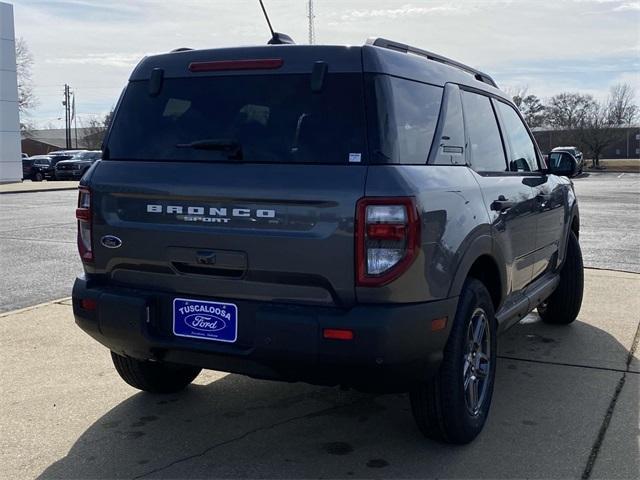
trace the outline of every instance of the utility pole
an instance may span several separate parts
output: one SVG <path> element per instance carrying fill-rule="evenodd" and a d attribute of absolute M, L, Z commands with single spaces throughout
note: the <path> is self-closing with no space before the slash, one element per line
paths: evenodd
<path fill-rule="evenodd" d="M 313 0 L 308 0 L 307 12 L 308 14 L 308 38 L 309 44 L 313 45 L 315 42 L 315 37 L 314 20 L 315 16 L 314 11 Z"/>
<path fill-rule="evenodd" d="M 70 105 L 70 100 L 69 85 L 65 83 L 64 88 L 64 99 L 62 103 L 65 108 L 65 139 L 66 149 L 71 149 L 71 128 Z"/>
<path fill-rule="evenodd" d="M 71 118 L 73 122 L 75 135 L 75 149 L 78 149 L 78 138 L 77 123 L 77 119 L 75 101 L 75 90 L 72 94 L 73 96 L 71 104 Z"/>

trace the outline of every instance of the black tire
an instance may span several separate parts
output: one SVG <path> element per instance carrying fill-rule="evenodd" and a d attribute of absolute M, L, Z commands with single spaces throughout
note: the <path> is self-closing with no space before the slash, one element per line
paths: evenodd
<path fill-rule="evenodd" d="M 141 390 L 152 393 L 175 393 L 181 391 L 193 381 L 201 371 L 201 368 L 184 365 L 173 364 L 160 362 L 154 362 L 144 361 L 122 356 L 115 353 L 111 352 L 112 361 L 119 375 L 125 382 L 134 387 Z"/>
<path fill-rule="evenodd" d="M 556 289 L 550 297 L 541 305 L 537 309 L 540 316 L 545 323 L 566 325 L 572 323 L 577 317 L 580 311 L 583 297 L 584 280 L 583 263 L 581 250 L 578 239 L 574 233 L 570 230 L 565 261 L 560 271 L 560 281 Z"/>
<path fill-rule="evenodd" d="M 40 172 L 36 172 L 33 176 L 32 181 L 37 182 L 41 182 L 44 178 L 43 174 Z"/>
<path fill-rule="evenodd" d="M 478 280 L 470 278 L 465 282 L 459 301 L 451 332 L 444 351 L 444 357 L 437 374 L 430 380 L 417 386 L 410 393 L 410 398 L 413 416 L 421 432 L 428 438 L 455 444 L 465 444 L 471 442 L 481 431 L 488 416 L 495 380 L 497 327 L 492 300 L 485 286 Z M 485 365 L 486 369 L 477 369 L 485 372 L 477 378 L 484 378 L 482 392 L 476 409 L 472 412 L 469 407 L 465 385 L 465 367 L 470 356 L 468 337 L 470 326 L 478 311 L 482 311 L 485 316 L 484 326 L 488 333 L 486 343 L 490 349 L 487 356 L 489 362 Z"/>

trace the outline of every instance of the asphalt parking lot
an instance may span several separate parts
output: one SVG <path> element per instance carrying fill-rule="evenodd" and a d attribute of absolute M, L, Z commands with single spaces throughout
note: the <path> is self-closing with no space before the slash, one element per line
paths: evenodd
<path fill-rule="evenodd" d="M 68 300 L 0 315 L 0 373 L 4 382 L 0 402 L 0 478 L 352 478 L 638 478 L 640 461 L 640 360 L 638 350 L 640 319 L 640 275 L 606 270 L 586 270 L 584 303 L 578 320 L 569 327 L 545 326 L 534 313 L 500 338 L 497 380 L 491 414 L 484 432 L 473 444 L 459 448 L 426 441 L 414 426 L 406 395 L 368 395 L 339 389 L 261 381 L 211 371 L 203 372 L 183 394 L 164 396 L 141 393 L 123 383 L 114 371 L 107 351 L 75 327 Z M 0 269 L 3 273 L 0 312 L 68 296 L 73 277 L 81 269 L 75 246 L 75 191 L 0 195 Z M 576 179 L 582 222 L 581 238 L 586 266 L 640 272 L 638 226 L 640 211 L 640 175 L 594 174 Z"/>
<path fill-rule="evenodd" d="M 77 253 L 75 211 L 77 196 L 77 190 L 0 194 L 0 270 L 2 274 L 0 281 L 0 289 L 3 293 L 0 299 L 0 312 L 21 308 L 51 300 L 69 296 L 73 280 L 77 274 L 82 272 L 82 266 Z"/>
<path fill-rule="evenodd" d="M 625 271 L 640 273 L 640 174 L 626 173 L 590 173 L 574 180 L 580 208 L 581 224 L 580 242 L 582 247 L 585 266 Z"/>

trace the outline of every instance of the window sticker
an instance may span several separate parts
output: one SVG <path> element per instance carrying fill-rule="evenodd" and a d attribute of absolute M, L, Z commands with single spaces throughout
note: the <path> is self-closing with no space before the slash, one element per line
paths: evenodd
<path fill-rule="evenodd" d="M 350 153 L 349 156 L 349 163 L 360 163 L 361 161 L 361 153 Z"/>

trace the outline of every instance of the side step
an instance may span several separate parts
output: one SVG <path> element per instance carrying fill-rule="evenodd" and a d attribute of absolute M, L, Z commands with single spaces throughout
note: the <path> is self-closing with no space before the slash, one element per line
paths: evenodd
<path fill-rule="evenodd" d="M 496 314 L 500 332 L 503 332 L 518 322 L 550 296 L 556 288 L 559 282 L 559 275 L 555 273 L 548 273 L 537 280 L 525 289 L 520 299 L 515 302 L 501 308 Z"/>

